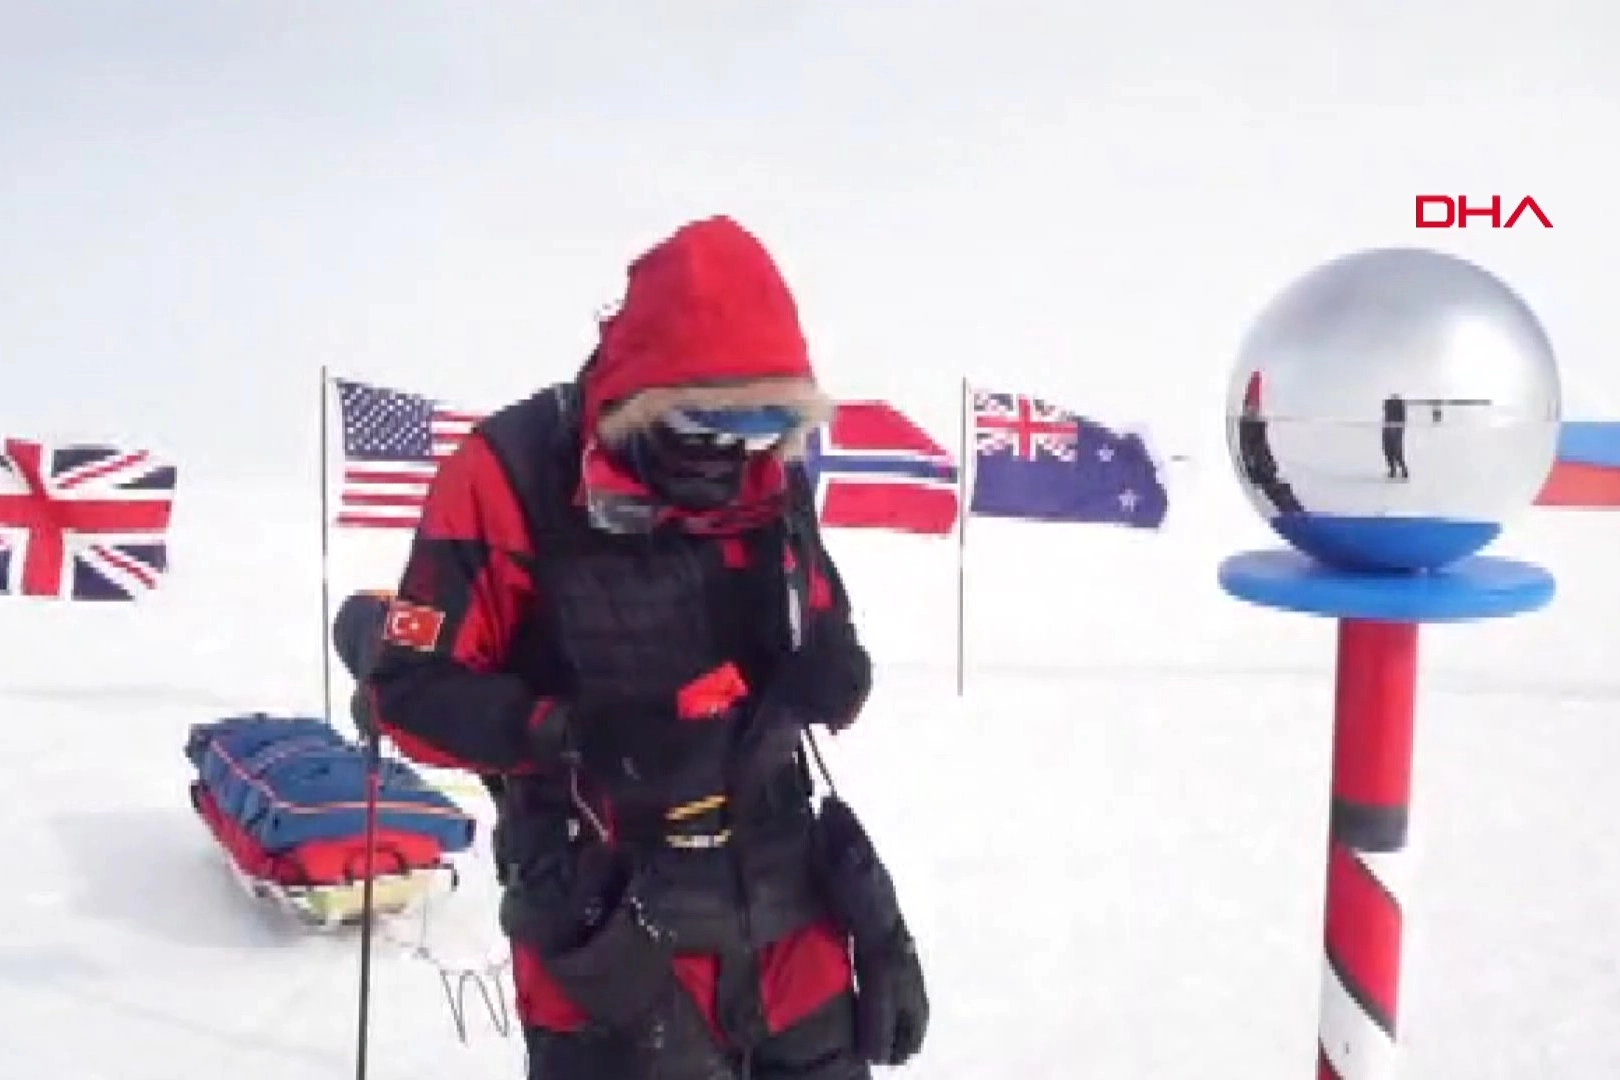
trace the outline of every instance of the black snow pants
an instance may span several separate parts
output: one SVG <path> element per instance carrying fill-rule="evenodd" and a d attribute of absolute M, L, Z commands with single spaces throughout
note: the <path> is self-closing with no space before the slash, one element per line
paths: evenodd
<path fill-rule="evenodd" d="M 792 1026 L 764 1041 L 746 1062 L 737 1062 L 732 1077 L 711 1080 L 872 1080 L 869 1066 L 857 1057 L 854 1046 L 854 1010 L 852 997 L 844 994 Z M 635 1071 L 626 1048 L 611 1036 L 590 1030 L 574 1034 L 564 1034 L 530 1027 L 525 1033 L 528 1055 L 527 1080 L 662 1080 L 663 1073 L 650 1077 Z M 699 1080 L 677 1070 L 667 1074 L 682 1080 Z"/>

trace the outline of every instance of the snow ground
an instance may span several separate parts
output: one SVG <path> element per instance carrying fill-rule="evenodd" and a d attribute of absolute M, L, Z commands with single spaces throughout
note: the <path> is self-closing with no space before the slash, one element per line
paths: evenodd
<path fill-rule="evenodd" d="M 966 697 L 955 696 L 949 646 L 953 550 L 908 537 L 836 537 L 881 664 L 879 688 L 863 722 L 830 749 L 836 774 L 891 860 L 927 959 L 936 1017 L 924 1058 L 896 1075 L 929 1079 L 1132 1077 L 1159 1080 L 1304 1076 L 1314 1063 L 1328 760 L 1330 628 L 1240 607 L 1213 588 L 1215 559 L 1256 536 L 1240 518 L 1203 518 L 1182 503 L 1197 525 L 1159 537 L 986 527 L 971 534 L 970 673 Z M 142 609 L 90 612 L 22 603 L 0 608 L 0 637 L 11 660 L 0 677 L 0 758 L 9 766 L 0 811 L 13 871 L 0 900 L 0 1072 L 8 1080 L 278 1080 L 352 1077 L 357 949 L 354 938 L 298 932 L 239 892 L 186 801 L 186 726 L 239 709 L 314 708 L 319 699 L 311 534 L 301 526 L 259 530 L 224 551 L 206 542 L 238 508 L 222 499 L 178 541 L 173 589 Z M 1612 671 L 1614 585 L 1604 580 L 1614 518 L 1539 515 L 1514 534 L 1560 573 L 1566 591 L 1547 613 L 1510 624 L 1429 630 L 1422 697 L 1403 1047 L 1405 1075 L 1603 1080 L 1620 1074 L 1620 856 L 1612 846 L 1620 675 Z M 467 1044 L 458 1041 L 434 967 L 395 944 L 379 950 L 371 1075 L 379 1080 L 521 1076 L 519 1041 L 502 1037 L 469 993 Z M 463 891 L 432 909 L 425 941 L 444 962 L 476 968 L 501 955 L 485 856 L 473 854 Z"/>

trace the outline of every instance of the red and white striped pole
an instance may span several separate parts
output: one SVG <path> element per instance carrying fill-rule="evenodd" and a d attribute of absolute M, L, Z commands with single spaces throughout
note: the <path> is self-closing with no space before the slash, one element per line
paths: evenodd
<path fill-rule="evenodd" d="M 1395 1073 L 1403 941 L 1402 889 L 1412 771 L 1418 625 L 1509 618 L 1547 605 L 1557 592 L 1553 576 L 1531 563 L 1480 554 L 1543 487 L 1558 455 L 1561 396 L 1558 363 L 1545 328 L 1512 286 L 1471 261 L 1422 248 L 1386 247 L 1357 251 L 1319 264 L 1290 282 L 1258 313 L 1243 340 L 1225 401 L 1229 451 L 1242 490 L 1289 549 L 1240 553 L 1222 561 L 1218 579 L 1226 593 L 1259 606 L 1338 620 L 1331 817 L 1325 907 L 1325 969 L 1319 1028 L 1318 1080 L 1389 1080 Z M 1477 422 L 1432 429 L 1420 453 L 1419 483 L 1406 483 L 1401 433 L 1357 475 L 1340 458 L 1375 432 L 1405 425 L 1408 392 L 1423 393 L 1431 404 L 1467 401 Z M 1485 454 L 1497 455 L 1487 477 L 1462 489 L 1453 481 Z"/>
<path fill-rule="evenodd" d="M 1402 961 L 1402 867 L 1406 845 L 1413 756 L 1418 624 L 1344 618 L 1338 624 L 1331 815 L 1326 887 L 1323 990 L 1320 1008 L 1318 1080 L 1385 1080 L 1395 1075 L 1397 1021 Z"/>

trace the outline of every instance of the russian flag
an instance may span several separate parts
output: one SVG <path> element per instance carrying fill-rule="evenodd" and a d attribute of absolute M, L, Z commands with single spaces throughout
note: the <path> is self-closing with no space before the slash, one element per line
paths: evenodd
<path fill-rule="evenodd" d="M 959 512 L 958 467 L 950 453 L 896 408 L 882 401 L 839 402 L 829 424 L 811 434 L 804 463 L 816 496 L 821 525 L 830 528 L 875 529 L 927 535 L 945 535 L 953 532 Z"/>
<path fill-rule="evenodd" d="M 1620 509 L 1620 421 L 1566 421 L 1561 425 L 1556 460 L 1548 479 L 1536 500 L 1537 506 L 1597 509 Z"/>

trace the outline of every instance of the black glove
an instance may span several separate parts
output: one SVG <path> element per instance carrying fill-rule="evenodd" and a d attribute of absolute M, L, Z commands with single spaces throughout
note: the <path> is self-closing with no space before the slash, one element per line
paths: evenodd
<path fill-rule="evenodd" d="M 351 695 L 349 713 L 356 731 L 364 740 L 371 741 L 380 738 L 380 734 L 371 702 L 371 696 L 364 686 L 357 686 Z"/>
<path fill-rule="evenodd" d="M 350 699 L 349 714 L 357 733 L 365 740 L 376 740 L 379 736 L 375 716 L 365 684 L 377 662 L 381 647 L 381 632 L 387 616 L 389 601 L 386 597 L 371 593 L 355 593 L 345 598 L 335 615 L 332 630 L 332 641 L 342 663 L 356 683 Z"/>
<path fill-rule="evenodd" d="M 744 787 L 762 782 L 774 769 L 791 760 L 805 729 L 815 724 L 835 733 L 851 724 L 871 689 L 870 657 L 846 627 L 838 627 L 810 638 L 802 648 L 785 656 L 770 683 L 754 704 L 746 727 L 735 754 L 734 777 Z"/>
<path fill-rule="evenodd" d="M 539 756 L 576 764 L 592 783 L 631 810 L 648 798 L 657 805 L 707 797 L 725 790 L 725 773 L 736 731 L 729 715 L 695 719 L 681 719 L 673 702 L 667 704 L 582 698 L 560 705 L 531 729 Z"/>
<path fill-rule="evenodd" d="M 856 1036 L 858 1052 L 870 1064 L 899 1066 L 921 1051 L 931 1013 L 923 973 L 913 940 L 902 924 L 886 939 L 871 944 L 856 938 L 853 949 L 857 984 L 856 1003 Z"/>
<path fill-rule="evenodd" d="M 577 759 L 579 752 L 576 742 L 577 722 L 573 703 L 549 698 L 540 704 L 529 717 L 527 732 L 529 748 L 535 762 L 543 768 L 550 769 L 567 764 Z"/>
<path fill-rule="evenodd" d="M 785 657 L 763 696 L 762 708 L 789 714 L 802 726 L 821 725 L 834 732 L 840 731 L 852 723 L 868 696 L 871 686 L 871 666 L 869 656 L 846 624 L 834 623 L 811 635 L 799 649 Z"/>

